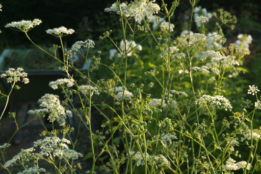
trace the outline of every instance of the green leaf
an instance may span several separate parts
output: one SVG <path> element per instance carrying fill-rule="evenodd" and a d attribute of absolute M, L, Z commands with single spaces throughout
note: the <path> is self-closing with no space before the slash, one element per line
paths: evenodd
<path fill-rule="evenodd" d="M 83 160 L 87 160 L 93 157 L 93 156 L 92 152 L 87 153 L 84 157 Z"/>

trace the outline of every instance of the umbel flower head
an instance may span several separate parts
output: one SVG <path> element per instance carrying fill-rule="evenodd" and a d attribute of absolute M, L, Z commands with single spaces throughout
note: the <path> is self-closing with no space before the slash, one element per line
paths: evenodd
<path fill-rule="evenodd" d="M 60 103 L 59 96 L 51 94 L 45 94 L 45 95 L 40 98 L 42 99 L 39 99 L 40 107 L 44 108 L 43 109 L 39 109 L 31 110 L 28 111 L 29 114 L 36 114 L 34 115 L 40 114 L 44 114 L 49 113 L 48 120 L 51 122 L 57 121 L 60 125 L 61 126 L 65 125 L 66 121 L 66 116 L 71 117 L 72 117 L 72 112 L 69 110 L 65 110 L 63 106 Z"/>
<path fill-rule="evenodd" d="M 249 85 L 248 94 L 253 95 L 257 94 L 260 90 L 259 90 L 257 86 L 253 85 L 251 85 L 253 86 Z"/>
<path fill-rule="evenodd" d="M 16 29 L 23 32 L 27 32 L 36 26 L 41 24 L 42 22 L 42 21 L 38 19 L 34 19 L 33 21 L 29 20 L 24 20 L 17 22 L 12 22 L 5 25 L 6 28 L 11 28 Z"/>
<path fill-rule="evenodd" d="M 47 34 L 50 34 L 54 36 L 61 37 L 71 34 L 75 33 L 74 32 L 74 30 L 72 29 L 67 29 L 66 27 L 62 26 L 58 28 L 50 29 L 46 30 Z"/>
<path fill-rule="evenodd" d="M 144 19 L 146 16 L 149 21 L 153 16 L 153 14 L 157 14 L 160 10 L 160 6 L 158 4 L 154 3 L 156 1 L 154 0 L 150 1 L 142 0 L 135 0 L 135 1 L 130 3 L 127 5 L 124 3 L 118 5 L 117 3 L 111 4 L 113 5 L 109 8 L 105 8 L 105 12 L 115 12 L 118 14 L 123 13 L 121 14 L 127 17 L 134 17 L 134 18 L 137 23 L 141 23 L 142 19 Z M 120 10 L 119 8 L 120 6 Z"/>
<path fill-rule="evenodd" d="M 83 41 L 79 41 L 75 42 L 72 46 L 72 50 L 75 51 L 77 51 L 81 49 L 82 48 L 94 48 L 95 44 L 93 40 L 88 39 L 88 40 Z"/>
<path fill-rule="evenodd" d="M 8 83 L 11 83 L 21 81 L 25 84 L 28 84 L 29 83 L 29 79 L 27 77 L 27 73 L 23 72 L 24 71 L 23 68 L 18 67 L 16 70 L 13 68 L 9 68 L 6 72 L 6 73 L 1 74 L 0 78 L 1 77 L 2 78 L 6 78 Z"/>

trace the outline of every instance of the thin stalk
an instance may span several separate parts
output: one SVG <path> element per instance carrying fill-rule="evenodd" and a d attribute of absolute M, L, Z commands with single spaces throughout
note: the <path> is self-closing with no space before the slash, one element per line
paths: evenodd
<path fill-rule="evenodd" d="M 7 107 L 10 97 L 11 94 L 15 85 L 15 82 L 14 82 L 11 87 L 11 89 L 9 93 L 6 97 L 7 97 L 5 105 L 0 117 L 0 121 L 1 120 Z"/>

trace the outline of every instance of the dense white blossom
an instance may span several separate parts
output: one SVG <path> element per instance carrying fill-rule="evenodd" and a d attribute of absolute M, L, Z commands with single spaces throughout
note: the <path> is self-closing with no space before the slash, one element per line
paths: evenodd
<path fill-rule="evenodd" d="M 135 43 L 135 41 L 130 41 L 126 40 L 126 50 L 125 47 L 125 43 L 123 39 L 120 43 L 120 48 L 122 52 L 122 53 L 124 57 L 126 52 L 127 56 L 131 56 L 134 48 L 137 48 L 140 52 L 142 49 L 141 45 Z"/>
<path fill-rule="evenodd" d="M 111 88 L 107 91 L 109 92 L 113 92 L 118 93 L 119 92 L 123 92 L 124 88 L 125 87 L 119 86 L 117 87 Z"/>
<path fill-rule="evenodd" d="M 67 35 L 75 33 L 74 32 L 74 30 L 72 29 L 67 29 L 66 27 L 62 26 L 58 28 L 50 29 L 46 30 L 47 34 L 49 34 L 60 37 Z"/>
<path fill-rule="evenodd" d="M 170 162 L 167 160 L 165 156 L 161 155 L 161 154 L 156 156 L 152 155 L 151 156 L 148 152 L 146 155 L 147 161 L 149 165 L 154 166 L 161 167 L 170 166 Z M 145 158 L 145 154 L 140 155 L 142 154 L 140 152 L 136 152 L 132 151 L 129 153 L 133 160 L 136 161 L 136 165 L 138 166 L 143 165 L 145 165 L 145 163 L 143 159 L 144 156 Z"/>
<path fill-rule="evenodd" d="M 23 32 L 27 32 L 36 26 L 41 24 L 42 22 L 42 21 L 38 19 L 34 19 L 33 21 L 29 20 L 24 20 L 17 22 L 12 22 L 5 25 L 6 28 L 14 28 L 19 30 Z"/>
<path fill-rule="evenodd" d="M 253 85 L 251 85 L 253 86 L 249 85 L 248 94 L 253 95 L 255 95 L 260 91 L 257 86 Z"/>
<path fill-rule="evenodd" d="M 3 149 L 11 146 L 11 144 L 7 143 L 2 144 L 4 145 L 0 145 L 0 149 Z"/>
<path fill-rule="evenodd" d="M 255 108 L 257 109 L 261 109 L 261 102 L 258 100 L 259 101 L 255 102 Z"/>
<path fill-rule="evenodd" d="M 208 66 L 203 66 L 199 67 L 192 67 L 192 70 L 201 72 L 206 74 L 210 73 L 209 68 Z"/>
<path fill-rule="evenodd" d="M 212 14 L 207 12 L 206 8 L 201 8 L 201 6 L 197 6 L 199 7 L 195 7 L 193 13 L 194 11 L 194 19 L 196 23 L 197 27 L 201 27 L 202 22 L 207 22 L 212 16 Z"/>
<path fill-rule="evenodd" d="M 260 139 L 260 135 L 254 132 L 252 133 L 252 137 L 255 141 L 256 140 Z M 247 134 L 245 136 L 246 139 L 251 140 L 251 132 Z"/>
<path fill-rule="evenodd" d="M 19 174 L 39 174 L 41 172 L 45 172 L 47 171 L 43 168 L 39 168 L 38 166 L 33 166 L 35 167 L 31 167 L 21 172 L 16 173 Z"/>
<path fill-rule="evenodd" d="M 172 144 L 172 141 L 177 139 L 177 136 L 176 135 L 168 134 L 161 134 L 159 137 L 159 138 L 165 145 Z"/>
<path fill-rule="evenodd" d="M 11 83 L 21 81 L 25 84 L 28 84 L 29 83 L 29 79 L 27 78 L 27 74 L 28 73 L 24 72 L 23 68 L 18 67 L 16 70 L 13 68 L 9 68 L 5 73 L 1 74 L 1 78 L 6 78 L 8 83 Z"/>
<path fill-rule="evenodd" d="M 246 35 L 240 34 L 237 36 L 238 40 L 236 40 L 235 44 L 239 47 L 239 51 L 243 51 L 242 49 L 246 50 L 248 55 L 249 53 L 250 55 L 250 51 L 249 46 L 252 42 L 253 40 L 251 35 Z"/>
<path fill-rule="evenodd" d="M 151 24 L 152 22 L 152 27 L 154 31 L 157 27 L 161 26 L 162 23 L 166 21 L 165 20 L 164 18 L 161 18 L 157 16 L 153 15 L 149 21 Z"/>
<path fill-rule="evenodd" d="M 121 58 L 121 54 L 115 49 L 110 49 L 109 52 L 110 53 L 109 57 L 112 61 L 112 58 L 116 56 L 116 57 Z"/>
<path fill-rule="evenodd" d="M 209 47 L 209 48 L 213 50 L 214 49 L 221 49 L 222 47 L 223 41 L 223 37 L 216 32 L 212 32 L 214 33 L 208 33 L 206 40 Z"/>
<path fill-rule="evenodd" d="M 116 94 L 115 96 L 118 100 L 122 100 L 123 96 L 123 90 L 124 92 L 124 97 L 126 100 L 130 100 L 133 96 L 134 95 L 125 88 L 126 87 L 119 86 L 117 87 L 111 88 L 107 91 L 110 93 L 112 93 Z"/>
<path fill-rule="evenodd" d="M 85 95 L 89 96 L 90 94 L 92 96 L 94 93 L 98 95 L 99 95 L 99 91 L 97 87 L 89 85 L 80 85 L 79 88 L 80 92 Z"/>
<path fill-rule="evenodd" d="M 127 90 L 124 90 L 124 99 L 129 100 L 133 97 L 133 94 Z M 123 98 L 123 92 L 118 92 L 117 95 L 114 96 L 119 100 L 122 100 Z"/>
<path fill-rule="evenodd" d="M 166 104 L 164 100 L 163 101 L 162 103 L 162 99 L 157 99 L 155 98 L 153 99 L 149 102 L 148 103 L 149 106 L 157 108 L 155 107 L 158 107 L 162 105 L 163 108 L 164 106 L 165 108 Z"/>
<path fill-rule="evenodd" d="M 197 104 L 201 105 L 206 104 L 210 104 L 208 105 L 215 107 L 213 108 L 219 109 L 232 110 L 232 107 L 229 101 L 225 97 L 217 95 L 217 96 L 204 95 L 200 98 L 196 100 Z"/>
<path fill-rule="evenodd" d="M 84 156 L 80 153 L 76 152 L 77 151 L 70 149 L 67 148 L 63 149 L 58 149 L 54 150 L 53 155 L 58 157 L 62 159 L 66 159 L 66 160 L 70 159 L 74 160 L 80 158 L 78 157 L 82 157 Z"/>
<path fill-rule="evenodd" d="M 204 23 L 209 21 L 209 18 L 205 16 L 197 16 L 195 19 L 195 21 L 197 24 L 200 23 Z M 198 25 L 198 26 L 199 26 L 200 25 Z"/>
<path fill-rule="evenodd" d="M 60 103 L 59 97 L 56 95 L 50 94 L 46 94 L 40 98 L 38 102 L 39 102 L 40 106 L 42 109 L 29 110 L 28 113 L 31 114 L 49 113 L 48 118 L 49 121 L 52 122 L 57 121 L 60 125 L 61 126 L 65 125 L 66 121 L 66 116 L 72 116 L 72 113 L 69 111 L 68 113 Z"/>
<path fill-rule="evenodd" d="M 172 32 L 174 29 L 174 24 L 172 24 L 168 22 L 165 22 L 165 21 L 160 24 L 161 31 L 168 31 Z"/>
<path fill-rule="evenodd" d="M 185 92 L 174 90 L 170 90 L 170 93 L 180 95 L 182 95 L 186 97 L 189 95 Z"/>
<path fill-rule="evenodd" d="M 154 166 L 161 167 L 170 166 L 170 162 L 168 161 L 166 157 L 160 154 L 161 155 L 157 155 L 153 156 L 155 155 L 149 157 L 149 165 Z"/>
<path fill-rule="evenodd" d="M 34 151 L 36 150 L 33 148 L 29 148 L 27 149 L 22 149 L 21 152 L 14 156 L 11 160 L 7 161 L 4 165 L 4 167 L 7 167 L 5 168 L 13 166 L 15 164 L 20 161 L 26 161 L 30 160 L 33 154 L 33 150 Z"/>
<path fill-rule="evenodd" d="M 88 39 L 88 40 L 83 41 L 79 41 L 75 42 L 72 46 L 72 50 L 75 51 L 77 51 L 81 49 L 82 48 L 94 48 L 95 44 L 93 40 Z"/>
<path fill-rule="evenodd" d="M 237 61 L 235 56 L 228 55 L 228 56 L 222 54 L 218 51 L 203 51 L 198 57 L 198 58 L 200 61 L 211 60 L 207 62 L 209 63 L 204 64 L 206 65 L 198 68 L 196 67 L 192 69 L 196 70 L 201 71 L 205 73 L 210 73 L 207 71 L 211 70 L 212 73 L 216 74 L 220 74 L 221 67 L 223 69 L 227 69 L 235 67 L 240 65 L 241 64 Z"/>
<path fill-rule="evenodd" d="M 154 3 L 156 1 L 154 0 L 150 1 L 144 0 L 135 0 L 127 5 L 124 3 L 120 4 L 121 11 L 122 15 L 126 16 L 127 17 L 134 17 L 134 18 L 137 23 L 141 23 L 142 20 L 146 18 L 145 17 L 149 20 L 153 17 L 153 14 L 157 14 L 160 10 L 160 8 L 158 4 Z M 105 12 L 115 12 L 118 14 L 120 14 L 120 10 L 117 3 L 115 3 L 109 8 L 105 8 Z"/>
<path fill-rule="evenodd" d="M 63 79 L 58 79 L 55 81 L 51 81 L 49 84 L 50 87 L 54 89 L 58 89 L 58 86 L 65 86 L 66 85 L 68 87 L 72 87 L 74 84 L 74 80 L 73 79 L 69 79 L 65 78 Z"/>
<path fill-rule="evenodd" d="M 233 159 L 229 157 L 226 162 L 226 163 L 227 164 L 222 167 L 226 170 L 235 170 L 244 169 L 246 167 L 247 170 L 250 170 L 251 166 L 250 162 L 249 164 L 248 162 L 248 166 L 246 161 L 242 161 L 235 163 L 237 162 Z"/>
<path fill-rule="evenodd" d="M 177 53 L 172 55 L 172 59 L 173 59 L 176 60 L 174 59 L 180 60 L 184 59 L 186 56 L 184 53 Z"/>
<path fill-rule="evenodd" d="M 180 36 L 180 40 L 183 45 L 190 46 L 196 43 L 201 43 L 206 42 L 206 36 L 205 34 L 197 33 L 193 33 L 191 30 L 190 32 L 186 30 L 184 30 L 181 34 Z"/>
<path fill-rule="evenodd" d="M 71 144 L 70 141 L 64 138 L 60 139 L 60 138 L 55 136 L 53 137 L 47 137 L 43 139 L 35 141 L 34 143 L 34 147 L 39 147 L 40 149 L 40 150 L 39 154 L 43 156 L 56 156 L 62 159 L 69 160 L 67 159 L 72 159 L 74 160 L 80 158 L 78 157 L 82 157 L 82 154 L 70 149 L 69 150 L 68 144 Z"/>

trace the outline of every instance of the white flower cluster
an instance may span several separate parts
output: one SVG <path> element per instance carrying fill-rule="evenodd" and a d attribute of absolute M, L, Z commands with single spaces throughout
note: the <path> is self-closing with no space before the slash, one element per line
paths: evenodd
<path fill-rule="evenodd" d="M 161 154 L 157 156 L 152 156 L 147 153 L 147 160 L 149 165 L 154 166 L 162 167 L 166 166 L 170 166 L 170 162 L 162 155 Z M 131 158 L 137 162 L 136 164 L 137 166 L 144 165 L 145 165 L 144 161 L 140 152 L 136 152 L 132 151 L 130 152 L 130 156 L 131 156 L 133 157 Z M 143 157 L 145 157 L 145 154 L 143 154 Z"/>
<path fill-rule="evenodd" d="M 68 148 L 68 144 L 70 144 L 70 141 L 64 138 L 60 139 L 59 137 L 47 137 L 41 140 L 37 140 L 35 143 L 34 141 L 34 147 L 39 147 L 41 151 L 38 153 L 42 156 L 51 156 L 55 157 L 56 156 L 62 159 L 67 159 L 65 160 L 71 159 L 75 160 L 82 156 L 82 154 Z"/>
<path fill-rule="evenodd" d="M 7 167 L 5 168 L 12 166 L 18 162 L 19 161 L 24 161 L 32 159 L 32 155 L 35 154 L 32 152 L 36 149 L 32 148 L 30 148 L 23 150 L 22 148 L 21 152 L 14 156 L 11 160 L 7 161 L 4 165 L 4 167 Z"/>
<path fill-rule="evenodd" d="M 261 109 L 261 102 L 258 100 L 259 101 L 255 102 L 255 108 L 257 109 Z"/>
<path fill-rule="evenodd" d="M 194 33 L 191 31 L 189 32 L 188 30 L 184 30 L 181 34 L 180 36 L 180 40 L 182 44 L 186 46 L 190 46 L 196 43 L 199 43 L 206 42 L 206 36 L 204 34 L 198 33 Z"/>
<path fill-rule="evenodd" d="M 212 51 L 204 51 L 200 54 L 198 58 L 200 59 L 198 60 L 204 61 L 208 58 L 212 59 L 210 58 L 215 57 L 219 57 L 220 56 L 220 52 L 211 50 Z"/>
<path fill-rule="evenodd" d="M 259 140 L 260 139 L 260 135 L 255 132 L 252 133 L 252 138 L 255 140 Z M 245 139 L 251 140 L 251 132 L 249 132 L 249 133 L 245 135 Z"/>
<path fill-rule="evenodd" d="M 112 61 L 113 57 L 117 56 L 115 57 L 121 58 L 121 54 L 115 49 L 110 49 L 109 52 L 110 53 L 109 57 Z"/>
<path fill-rule="evenodd" d="M 152 27 L 154 31 L 159 25 L 160 27 L 162 23 L 166 21 L 165 20 L 164 18 L 161 18 L 157 16 L 153 15 L 150 19 L 149 22 L 152 23 Z M 174 26 L 173 27 L 174 29 Z"/>
<path fill-rule="evenodd" d="M 207 12 L 206 8 L 203 8 L 200 6 L 196 7 L 195 6 L 193 13 L 194 11 L 194 17 L 197 27 L 201 27 L 201 25 L 203 22 L 207 22 L 212 16 L 212 14 Z"/>
<path fill-rule="evenodd" d="M 205 73 L 209 73 L 208 69 L 209 70 L 210 70 L 215 74 L 220 74 L 220 69 L 227 69 L 232 68 L 235 66 L 237 66 L 241 64 L 237 61 L 235 56 L 228 55 L 228 56 L 223 55 L 218 51 L 205 51 L 201 53 L 198 58 L 199 60 L 204 61 L 207 59 L 210 59 L 210 62 L 206 63 L 206 65 L 201 67 L 195 67 L 192 69 L 201 71 Z"/>
<path fill-rule="evenodd" d="M 118 87 L 109 89 L 108 92 L 113 93 L 115 92 L 116 95 L 115 96 L 118 100 L 122 100 L 123 98 L 123 90 L 124 92 L 124 99 L 126 100 L 130 100 L 133 96 L 133 94 L 126 89 L 121 86 Z"/>
<path fill-rule="evenodd" d="M 122 51 L 124 55 L 125 51 L 127 54 L 127 56 L 131 56 L 132 54 L 132 49 L 135 48 L 136 48 L 140 51 L 142 50 L 142 46 L 138 44 L 135 43 L 135 41 L 130 41 L 126 40 L 126 50 L 125 47 L 125 42 L 122 40 L 120 43 L 120 48 Z"/>
<path fill-rule="evenodd" d="M 75 33 L 74 32 L 74 30 L 72 29 L 67 29 L 66 27 L 62 26 L 58 28 L 50 29 L 46 30 L 47 34 L 49 34 L 60 37 L 67 35 Z"/>
<path fill-rule="evenodd" d="M 171 58 L 174 60 L 181 60 L 185 58 L 187 56 L 183 53 L 176 53 L 178 54 L 173 54 Z"/>
<path fill-rule="evenodd" d="M 79 41 L 75 42 L 72 46 L 72 50 L 75 51 L 77 51 L 81 49 L 82 48 L 94 48 L 95 44 L 93 40 L 88 39 L 88 40 L 83 41 Z"/>
<path fill-rule="evenodd" d="M 177 136 L 176 135 L 168 134 L 161 134 L 160 136 L 160 140 L 166 145 L 167 145 L 169 144 L 167 143 L 172 144 L 172 140 L 177 139 Z"/>
<path fill-rule="evenodd" d="M 51 81 L 49 84 L 50 87 L 54 89 L 58 89 L 58 86 L 63 86 L 64 85 L 65 87 L 65 84 L 68 88 L 73 86 L 74 84 L 74 80 L 73 79 L 69 79 L 63 78 L 65 79 L 58 79 L 55 81 Z"/>
<path fill-rule="evenodd" d="M 2 11 L 2 5 L 0 3 L 0 11 Z"/>
<path fill-rule="evenodd" d="M 109 92 L 113 92 L 117 93 L 118 92 L 122 92 L 124 89 L 125 88 L 121 86 L 117 86 L 119 87 L 112 88 L 107 91 Z"/>
<path fill-rule="evenodd" d="M 122 55 L 119 53 L 118 52 L 116 49 L 110 49 L 110 54 L 109 58 L 112 59 L 115 55 L 119 58 L 121 58 L 121 56 L 125 56 L 125 52 L 126 53 L 128 57 L 132 55 L 133 53 L 134 48 L 135 48 L 139 51 L 143 50 L 142 49 L 142 46 L 138 44 L 135 43 L 135 41 L 130 41 L 126 40 L 126 50 L 125 47 L 125 42 L 122 40 L 120 43 L 120 47 L 122 54 Z"/>
<path fill-rule="evenodd" d="M 56 89 L 58 89 L 58 86 L 65 86 L 66 85 L 68 87 L 72 87 L 74 84 L 74 80 L 73 79 L 69 79 L 66 78 L 62 79 L 58 79 L 55 81 L 51 81 L 49 84 L 50 87 L 55 90 Z"/>
<path fill-rule="evenodd" d="M 100 94 L 98 88 L 94 86 L 88 85 L 80 85 L 79 88 L 80 92 L 85 95 L 87 96 L 91 95 L 91 97 L 94 93 L 98 95 Z"/>
<path fill-rule="evenodd" d="M 242 51 L 242 49 L 246 50 L 248 54 L 250 54 L 249 45 L 251 44 L 253 40 L 251 35 L 240 34 L 237 36 L 238 40 L 236 40 L 235 44 L 238 46 L 240 51 Z"/>
<path fill-rule="evenodd" d="M 197 16 L 195 19 L 195 21 L 198 27 L 199 27 L 199 22 L 200 24 L 201 26 L 201 23 L 204 23 L 209 21 L 209 18 L 205 16 Z"/>
<path fill-rule="evenodd" d="M 122 15 L 126 16 L 127 17 L 134 17 L 134 18 L 137 23 L 141 23 L 142 19 L 145 19 L 146 16 L 149 21 L 152 18 L 153 14 L 157 14 L 160 10 L 160 6 L 158 4 L 154 3 L 156 1 L 154 0 L 150 1 L 144 0 L 135 0 L 135 1 L 130 3 L 127 5 L 124 3 L 123 3 L 119 5 L 121 9 Z M 109 8 L 105 8 L 105 12 L 115 12 L 118 14 L 120 14 L 120 10 L 117 3 L 115 3 Z"/>
<path fill-rule="evenodd" d="M 222 166 L 225 168 L 223 169 L 230 170 L 235 170 L 244 169 L 246 167 L 247 170 L 250 170 L 251 166 L 251 165 L 249 162 L 248 165 L 246 161 L 242 161 L 235 163 L 237 162 L 233 159 L 229 157 L 227 161 L 226 160 L 226 165 Z"/>
<path fill-rule="evenodd" d="M 172 24 L 168 22 L 164 22 L 166 21 L 162 22 L 160 26 L 162 32 L 163 31 L 170 31 L 170 32 L 174 31 L 174 24 Z"/>
<path fill-rule="evenodd" d="M 190 46 L 196 43 L 206 43 L 210 49 L 221 49 L 222 47 L 223 41 L 224 43 L 224 38 L 216 32 L 208 33 L 207 37 L 205 34 L 198 33 L 194 33 L 191 31 L 185 30 L 181 33 L 180 38 L 181 44 L 185 46 Z"/>
<path fill-rule="evenodd" d="M 36 114 L 45 113 L 49 113 L 48 120 L 51 122 L 57 121 L 60 125 L 61 126 L 65 125 L 66 121 L 65 122 L 66 116 L 72 117 L 72 112 L 68 110 L 66 112 L 63 106 L 60 103 L 59 97 L 56 95 L 50 94 L 46 94 L 40 98 L 38 102 L 40 103 L 40 107 L 44 108 L 43 109 L 39 109 L 31 110 L 28 111 L 28 114 Z"/>
<path fill-rule="evenodd" d="M 210 69 L 206 66 L 202 66 L 200 67 L 192 67 L 192 70 L 197 71 L 199 71 L 206 74 L 210 73 L 211 72 L 207 69 Z"/>
<path fill-rule="evenodd" d="M 213 50 L 214 49 L 221 49 L 222 47 L 222 43 L 223 45 L 224 38 L 216 32 L 211 32 L 213 33 L 208 33 L 206 40 L 209 47 L 209 48 Z"/>
<path fill-rule="evenodd" d="M 133 97 L 133 94 L 127 90 L 124 90 L 124 99 L 129 100 Z M 118 92 L 117 95 L 114 96 L 119 100 L 122 100 L 123 98 L 123 90 L 122 92 Z"/>
<path fill-rule="evenodd" d="M 4 143 L 3 145 L 0 145 L 0 149 L 2 149 L 12 146 L 8 143 Z"/>
<path fill-rule="evenodd" d="M 19 30 L 23 32 L 27 32 L 36 26 L 41 24 L 42 22 L 42 21 L 38 19 L 34 19 L 33 21 L 29 20 L 24 20 L 17 22 L 12 22 L 5 25 L 6 28 L 14 28 Z"/>
<path fill-rule="evenodd" d="M 170 90 L 170 93 L 180 95 L 182 95 L 186 97 L 189 95 L 185 92 L 174 90 Z"/>
<path fill-rule="evenodd" d="M 253 86 L 249 85 L 248 94 L 253 95 L 255 95 L 260 91 L 257 86 L 253 85 L 251 85 Z"/>
<path fill-rule="evenodd" d="M 33 166 L 35 167 L 31 167 L 27 169 L 22 172 L 18 172 L 17 174 L 37 174 L 41 172 L 45 172 L 47 171 L 43 168 L 39 168 L 38 166 Z"/>
<path fill-rule="evenodd" d="M 6 72 L 6 73 L 1 74 L 1 78 L 7 78 L 7 82 L 10 83 L 21 81 L 22 78 L 22 82 L 25 84 L 28 84 L 29 83 L 29 79 L 27 77 L 27 73 L 23 72 L 24 71 L 23 68 L 18 67 L 16 70 L 13 68 L 9 68 Z"/>
<path fill-rule="evenodd" d="M 162 105 L 162 107 L 166 107 L 166 104 L 164 100 L 162 102 L 162 99 L 157 99 L 155 98 L 153 99 L 149 102 L 148 103 L 149 106 L 157 108 L 158 107 Z"/>
<path fill-rule="evenodd" d="M 7 161 L 4 165 L 4 167 L 9 167 L 22 162 L 27 162 L 31 160 L 36 160 L 45 156 L 49 157 L 53 159 L 56 157 L 67 160 L 71 159 L 73 160 L 78 159 L 78 158 L 83 156 L 82 154 L 70 149 L 69 150 L 68 144 L 71 144 L 69 140 L 65 138 L 60 139 L 60 138 L 55 136 L 53 137 L 46 137 L 43 139 L 38 140 L 34 142 L 34 147 L 28 148 L 30 149 L 21 150 L 21 152 L 14 156 L 11 160 Z M 27 172 L 23 171 L 19 173 L 23 174 L 32 173 L 46 172 L 45 169 L 36 167 L 32 167 L 27 169 Z M 40 149 L 39 153 L 35 153 L 36 149 Z"/>
<path fill-rule="evenodd" d="M 200 98 L 196 100 L 197 104 L 201 105 L 208 104 L 211 106 L 212 106 L 217 109 L 233 110 L 232 109 L 232 107 L 229 101 L 225 97 L 217 95 L 217 96 L 204 95 Z"/>

